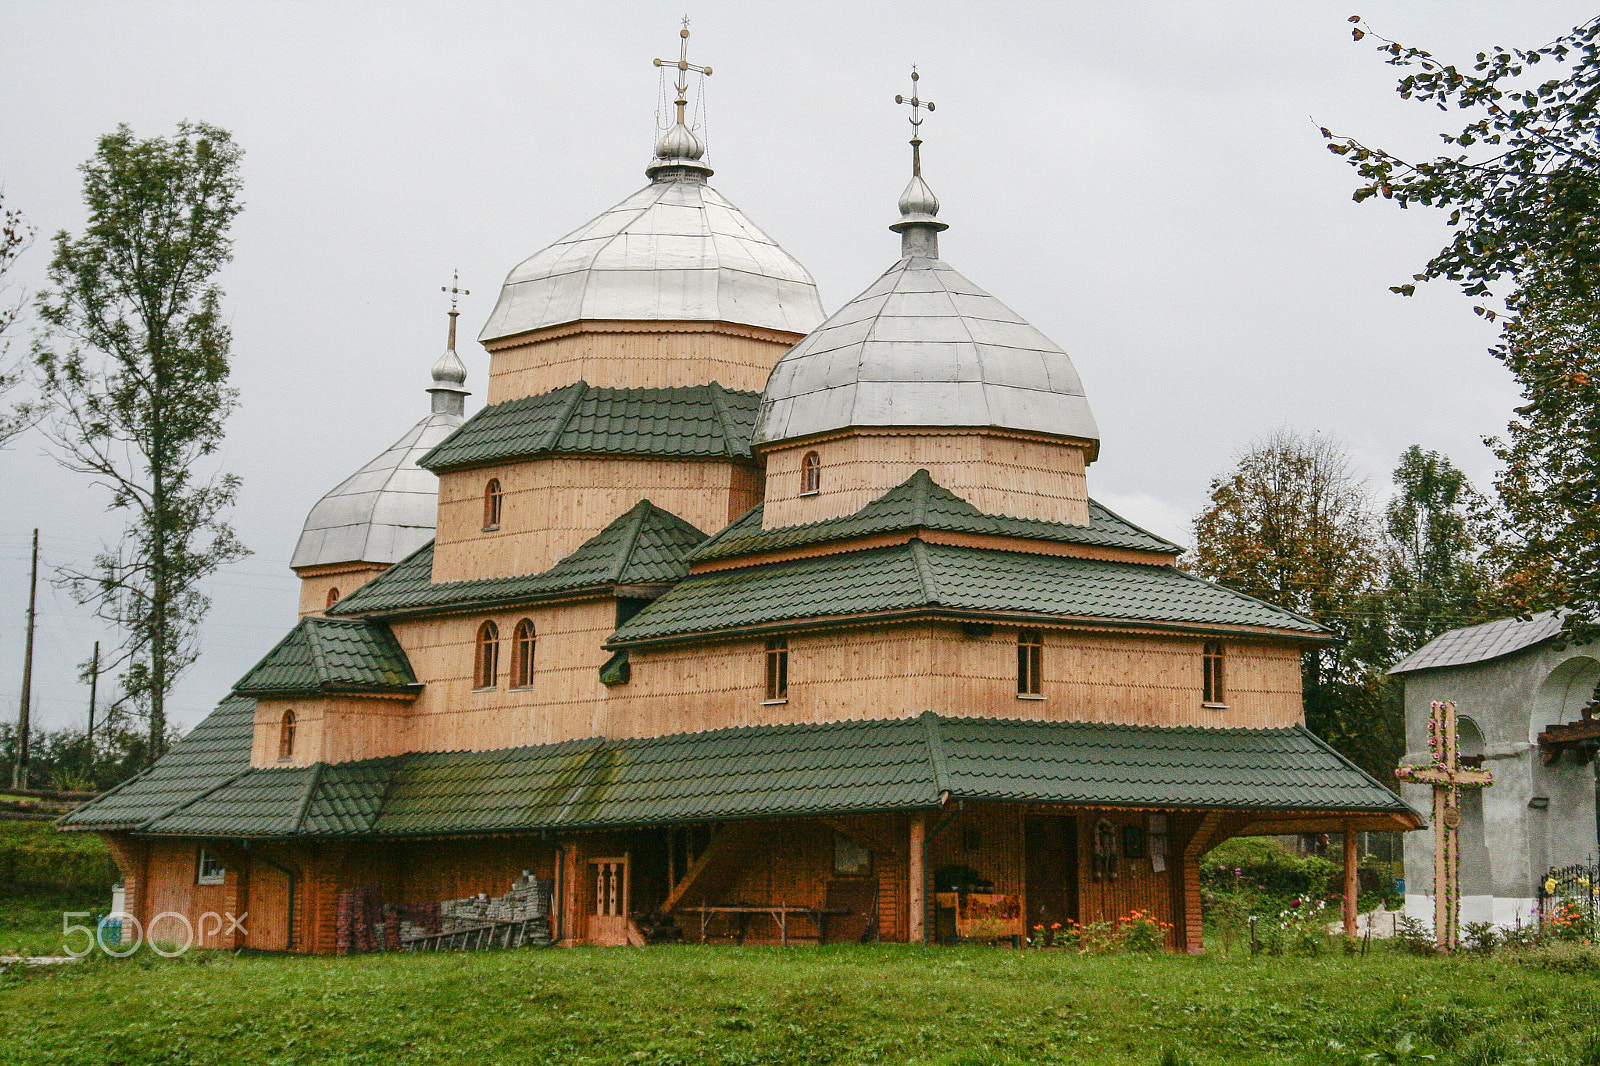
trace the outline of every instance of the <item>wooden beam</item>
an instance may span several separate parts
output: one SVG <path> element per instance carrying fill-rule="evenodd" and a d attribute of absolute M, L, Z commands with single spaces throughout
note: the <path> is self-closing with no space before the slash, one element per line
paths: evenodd
<path fill-rule="evenodd" d="M 913 943 L 924 943 L 927 939 L 926 910 L 927 906 L 927 878 L 925 849 L 928 815 L 927 811 L 917 811 L 911 815 L 908 840 L 908 940 Z"/>
<path fill-rule="evenodd" d="M 1357 936 L 1357 902 L 1359 889 L 1357 842 L 1357 834 L 1351 823 L 1346 822 L 1343 828 L 1343 867 L 1344 879 L 1343 918 L 1344 934 L 1348 937 Z"/>
<path fill-rule="evenodd" d="M 704 850 L 690 863 L 677 884 L 673 886 L 666 899 L 658 908 L 661 914 L 670 913 L 690 892 L 704 887 L 709 876 L 719 869 L 718 862 L 746 843 L 753 831 L 751 823 L 730 823 L 724 825 Z"/>

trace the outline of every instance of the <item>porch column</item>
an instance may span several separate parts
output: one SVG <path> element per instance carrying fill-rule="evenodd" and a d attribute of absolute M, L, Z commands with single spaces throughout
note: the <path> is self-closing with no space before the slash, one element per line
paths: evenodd
<path fill-rule="evenodd" d="M 1343 908 L 1344 935 L 1352 937 L 1357 936 L 1357 914 L 1359 887 L 1357 845 L 1357 835 L 1350 823 L 1346 822 L 1342 828 L 1343 838 L 1344 883 Z"/>
<path fill-rule="evenodd" d="M 925 848 L 927 829 L 927 811 L 918 811 L 911 815 L 909 830 L 908 869 L 908 941 L 912 943 L 925 943 L 927 939 L 926 918 L 927 901 L 926 897 L 927 879 L 925 864 Z"/>

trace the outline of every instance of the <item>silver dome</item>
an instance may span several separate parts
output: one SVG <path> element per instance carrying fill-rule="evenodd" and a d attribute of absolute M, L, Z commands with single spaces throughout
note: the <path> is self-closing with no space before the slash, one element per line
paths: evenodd
<path fill-rule="evenodd" d="M 464 421 L 459 414 L 433 413 L 416 424 L 401 439 L 322 498 L 309 512 L 290 564 L 292 568 L 359 562 L 391 564 L 399 561 L 434 538 L 437 519 L 438 480 L 435 474 L 416 465 L 418 460 L 457 429 Z"/>
<path fill-rule="evenodd" d="M 1091 456 L 1098 446 L 1098 430 L 1076 370 L 1066 353 L 1022 318 L 936 257 L 912 254 L 895 263 L 880 279 L 793 347 L 776 363 L 765 389 L 754 441 L 767 444 L 856 426 L 993 427 L 1050 434 L 1091 441 Z M 931 218 L 913 228 L 930 230 L 942 224 Z"/>
<path fill-rule="evenodd" d="M 664 169 L 664 175 L 579 229 L 518 265 L 507 277 L 494 310 L 478 339 L 484 343 L 579 320 L 654 320 L 721 321 L 799 333 L 813 329 L 824 317 L 815 284 L 808 272 L 697 173 L 687 167 L 675 166 Z"/>

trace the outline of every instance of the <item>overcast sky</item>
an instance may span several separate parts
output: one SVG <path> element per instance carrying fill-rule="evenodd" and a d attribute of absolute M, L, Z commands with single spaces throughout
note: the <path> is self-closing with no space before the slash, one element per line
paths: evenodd
<path fill-rule="evenodd" d="M 1072 354 L 1103 433 L 1102 457 L 1088 472 L 1093 496 L 1183 544 L 1210 480 L 1253 440 L 1281 425 L 1341 439 L 1379 497 L 1400 452 L 1413 443 L 1445 452 L 1485 489 L 1495 468 L 1481 438 L 1502 431 L 1517 397 L 1507 374 L 1484 352 L 1493 336 L 1456 291 L 1435 283 L 1409 301 L 1390 294 L 1448 238 L 1440 213 L 1351 203 L 1352 171 L 1325 150 L 1317 125 L 1417 155 L 1436 151 L 1436 133 L 1458 119 L 1394 97 L 1396 75 L 1344 21 L 1359 10 L 1379 32 L 1465 62 L 1489 44 L 1538 45 L 1594 13 L 1573 2 L 1291 3 L 697 3 L 690 59 L 714 66 L 705 104 L 714 184 L 813 272 L 829 312 L 870 284 L 898 255 L 895 202 L 909 172 L 904 113 L 892 103 L 914 61 L 937 111 L 925 124 L 925 175 L 943 203 L 943 256 Z M 0 1 L 0 189 L 41 231 L 15 271 L 20 290 L 42 286 L 50 233 L 83 226 L 79 165 L 119 122 L 151 137 L 188 118 L 229 128 L 245 151 L 235 259 L 223 276 L 240 400 L 220 463 L 245 481 L 233 522 L 255 555 L 213 578 L 203 657 L 171 698 L 174 721 L 192 726 L 294 622 L 298 584 L 286 564 L 309 506 L 427 412 L 427 369 L 443 347 L 447 302 L 438 289 L 460 268 L 464 341 L 476 336 L 509 269 L 644 184 L 659 86 L 653 56 L 676 56 L 682 3 L 74 3 Z M 81 478 L 53 466 L 36 435 L 12 442 L 0 465 L 0 717 L 14 717 L 21 670 L 29 529 L 40 527 L 46 565 L 85 560 L 119 525 Z M 48 728 L 83 722 L 88 694 L 73 675 L 95 639 L 116 640 L 62 592 L 42 586 L 35 684 L 37 721 Z M 488 357 L 474 342 L 461 345 L 473 388 L 480 401 Z"/>

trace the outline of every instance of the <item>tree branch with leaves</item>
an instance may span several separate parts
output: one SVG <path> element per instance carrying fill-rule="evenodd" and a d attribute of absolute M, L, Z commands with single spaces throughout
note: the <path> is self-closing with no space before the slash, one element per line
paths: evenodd
<path fill-rule="evenodd" d="M 230 224 L 240 209 L 239 150 L 225 130 L 184 122 L 172 138 L 137 139 L 126 125 L 100 139 L 95 156 L 81 168 L 89 220 L 82 237 L 58 233 L 48 274 L 51 286 L 36 304 L 44 330 L 33 351 L 46 430 L 62 466 L 89 477 L 129 519 L 119 540 L 100 551 L 90 567 L 61 569 L 58 580 L 125 635 L 118 660 L 125 696 L 148 716 L 150 756 L 159 757 L 167 738 L 165 700 L 177 677 L 198 655 L 198 628 L 210 603 L 199 583 L 220 566 L 249 554 L 222 517 L 237 495 L 239 480 L 231 474 L 202 472 L 201 463 L 218 450 L 238 394 L 227 385 L 231 334 L 223 319 L 216 275 L 231 256 Z"/>

